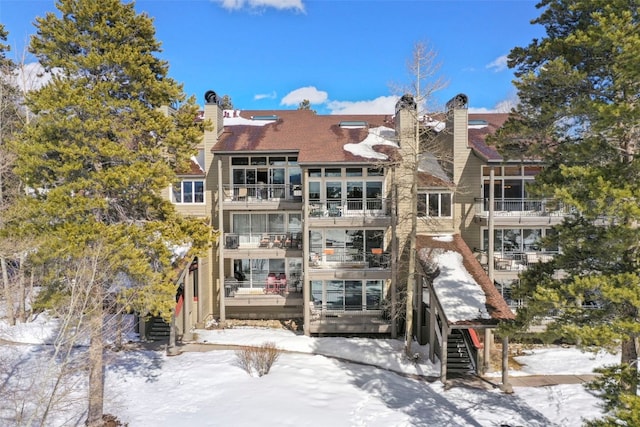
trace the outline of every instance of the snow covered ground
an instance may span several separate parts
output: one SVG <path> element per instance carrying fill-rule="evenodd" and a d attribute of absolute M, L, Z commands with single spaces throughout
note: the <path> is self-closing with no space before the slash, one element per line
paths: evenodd
<path fill-rule="evenodd" d="M 105 412 L 113 414 L 132 427 L 193 426 L 443 426 L 580 426 L 583 418 L 600 417 L 599 401 L 580 385 L 562 385 L 543 387 L 516 387 L 514 395 L 506 395 L 496 389 L 486 390 L 457 386 L 447 389 L 439 382 L 430 382 L 402 374 L 438 375 L 439 370 L 423 356 L 416 364 L 402 357 L 402 341 L 385 339 L 313 338 L 298 335 L 286 330 L 250 328 L 235 328 L 220 330 L 196 330 L 197 341 L 201 343 L 256 345 L 271 341 L 284 351 L 266 376 L 250 376 L 240 367 L 234 350 L 216 350 L 168 356 L 163 351 L 133 350 L 107 354 L 109 362 L 106 372 Z M 42 315 L 35 323 L 10 327 L 0 321 L 0 367 L 0 386 L 12 385 L 23 390 L 31 377 L 41 375 L 41 371 L 30 367 L 47 358 L 53 322 Z M 552 348 L 531 351 L 517 359 L 524 367 L 511 375 L 552 374 L 589 374 L 595 366 L 617 362 L 617 357 L 605 354 L 594 355 L 570 348 Z M 75 399 L 46 426 L 82 425 L 84 404 L 82 397 L 86 390 L 86 380 L 79 376 L 69 395 Z M 14 402 L 0 401 L 0 425 L 18 425 L 9 416 L 15 408 Z M 426 348 L 415 345 L 416 352 L 426 354 Z M 25 343 L 17 346 L 6 342 Z"/>

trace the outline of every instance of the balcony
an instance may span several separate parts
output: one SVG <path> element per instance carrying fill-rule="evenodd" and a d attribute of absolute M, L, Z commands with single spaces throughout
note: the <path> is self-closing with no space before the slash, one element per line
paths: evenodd
<path fill-rule="evenodd" d="M 383 310 L 324 310 L 319 307 L 314 306 L 311 311 L 310 326 L 310 331 L 312 334 L 347 333 L 361 333 L 384 334 L 390 333 L 391 329 L 391 320 L 384 314 Z"/>
<path fill-rule="evenodd" d="M 302 293 L 302 280 L 289 281 L 280 279 L 268 280 L 248 280 L 240 281 L 234 278 L 226 278 L 224 282 L 225 290 L 225 306 L 230 308 L 229 316 L 240 318 L 248 318 L 259 316 L 266 318 L 285 318 L 302 315 L 303 300 Z"/>
<path fill-rule="evenodd" d="M 224 233 L 224 248 L 228 250 L 243 249 L 287 249 L 302 250 L 303 241 L 301 232 L 287 232 L 283 233 Z"/>
<path fill-rule="evenodd" d="M 231 207 L 236 207 L 249 206 L 254 207 L 258 205 L 265 207 L 271 206 L 278 207 L 284 203 L 299 208 L 302 201 L 302 190 L 300 185 L 280 184 L 247 184 L 233 185 L 225 184 L 223 187 L 223 203 Z"/>
<path fill-rule="evenodd" d="M 361 225 L 390 226 L 391 203 L 389 199 L 379 198 L 367 198 L 369 199 L 345 200 L 340 199 L 312 200 L 309 201 L 309 219 L 313 224 L 320 225 L 330 222 L 344 226 Z"/>
<path fill-rule="evenodd" d="M 560 223 L 568 211 L 560 202 L 550 199 L 494 199 L 493 219 L 497 225 L 522 224 L 549 224 L 554 225 Z M 486 222 L 489 215 L 489 208 L 490 204 L 489 199 L 475 198 L 476 217 Z"/>
<path fill-rule="evenodd" d="M 557 253 L 558 252 L 505 252 L 503 253 L 496 253 L 494 257 L 494 271 L 498 273 L 501 272 L 517 272 L 525 270 L 531 265 L 540 262 L 550 262 Z M 482 265 L 487 269 L 487 263 L 486 254 L 481 261 Z"/>
<path fill-rule="evenodd" d="M 390 268 L 390 263 L 391 257 L 389 253 L 378 252 L 365 254 L 357 250 L 340 248 L 326 248 L 322 253 L 310 251 L 309 262 L 310 269 L 326 269 L 330 270 L 345 269 L 375 269 L 386 270 Z"/>

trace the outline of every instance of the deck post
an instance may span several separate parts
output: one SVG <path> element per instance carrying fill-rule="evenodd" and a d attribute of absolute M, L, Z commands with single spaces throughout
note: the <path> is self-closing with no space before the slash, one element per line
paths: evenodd
<path fill-rule="evenodd" d="M 447 345 L 448 345 L 447 340 L 449 332 L 446 322 L 443 321 L 442 324 L 441 334 L 442 338 L 441 349 L 441 354 L 440 358 L 441 362 L 441 382 L 446 385 L 447 379 L 447 350 L 448 352 Z"/>
<path fill-rule="evenodd" d="M 508 374 L 508 363 L 509 343 L 509 339 L 507 335 L 502 338 L 502 379 L 501 390 L 506 393 L 513 393 L 513 389 L 511 384 L 509 383 Z"/>
<path fill-rule="evenodd" d="M 311 336 L 310 325 L 310 290 L 309 257 L 309 248 L 310 244 L 309 239 L 309 199 L 308 201 L 309 188 L 308 169 L 304 169 L 303 176 L 303 263 L 302 286 L 303 308 L 303 328 L 305 336 Z"/>
<path fill-rule="evenodd" d="M 220 313 L 220 321 L 226 321 L 225 293 L 224 272 L 224 224 L 223 219 L 224 211 L 222 198 L 224 193 L 222 177 L 222 161 L 219 157 L 217 166 L 218 172 L 218 196 L 217 200 L 218 206 L 218 229 L 220 233 L 218 241 L 218 267 L 219 271 L 218 278 L 218 289 Z"/>
<path fill-rule="evenodd" d="M 491 360 L 491 352 L 490 354 L 492 343 L 492 329 L 486 328 L 484 332 L 484 338 L 483 359 L 482 374 L 486 374 L 490 370 Z"/>

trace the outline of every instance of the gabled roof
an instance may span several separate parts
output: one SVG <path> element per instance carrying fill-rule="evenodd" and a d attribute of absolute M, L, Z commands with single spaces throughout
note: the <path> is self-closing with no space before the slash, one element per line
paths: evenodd
<path fill-rule="evenodd" d="M 394 130 L 393 118 L 388 115 L 318 115 L 309 110 L 262 110 L 258 111 L 240 111 L 240 117 L 250 120 L 252 116 L 277 116 L 277 120 L 267 121 L 261 126 L 255 126 L 242 124 L 227 126 L 212 150 L 216 153 L 249 152 L 266 152 L 273 151 L 298 153 L 298 162 L 302 164 L 327 163 L 339 162 L 344 163 L 374 163 L 380 161 L 351 153 L 344 148 L 346 144 L 357 144 L 365 140 L 369 134 L 369 129 L 383 126 Z M 341 127 L 340 122 L 367 122 L 368 128 Z M 373 150 L 389 154 L 395 150 L 392 146 L 375 146 Z"/>
<path fill-rule="evenodd" d="M 444 290 L 435 290 L 443 307 L 445 317 L 450 320 L 450 324 L 457 325 L 493 325 L 500 321 L 516 319 L 514 315 L 482 267 L 460 235 L 456 234 L 445 238 L 438 236 L 417 235 L 417 242 L 418 257 L 426 271 L 433 270 L 435 255 L 450 251 L 459 254 L 462 259 L 462 265 L 466 271 L 484 295 L 486 301 L 485 306 L 489 317 L 483 317 L 479 311 L 469 318 L 460 319 L 451 312 L 460 307 L 469 306 L 468 286 L 458 289 L 453 285 Z"/>
<path fill-rule="evenodd" d="M 504 123 L 508 119 L 509 113 L 489 113 L 483 114 L 471 113 L 468 115 L 469 121 L 483 120 L 487 122 L 487 126 L 470 126 L 468 133 L 468 143 L 470 148 L 481 158 L 486 161 L 502 161 L 503 158 L 494 147 L 487 145 L 486 140 L 487 136 L 496 132 Z"/>
<path fill-rule="evenodd" d="M 190 160 L 186 170 L 181 170 L 177 172 L 177 176 L 194 176 L 203 177 L 205 176 L 205 172 L 194 156 Z"/>

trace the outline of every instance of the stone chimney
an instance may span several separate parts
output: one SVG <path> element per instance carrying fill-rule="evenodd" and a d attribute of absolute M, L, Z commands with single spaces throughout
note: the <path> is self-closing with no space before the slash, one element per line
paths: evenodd
<path fill-rule="evenodd" d="M 458 94 L 446 103 L 446 129 L 448 134 L 452 140 L 453 178 L 454 183 L 459 184 L 463 171 L 467 164 L 468 158 L 470 151 L 468 144 L 468 97 L 463 94 Z"/>
<path fill-rule="evenodd" d="M 395 124 L 396 136 L 398 139 L 398 143 L 402 153 L 402 148 L 407 146 L 407 141 L 413 141 L 415 138 L 417 114 L 417 105 L 412 94 L 405 94 L 397 101 L 395 108 Z"/>

